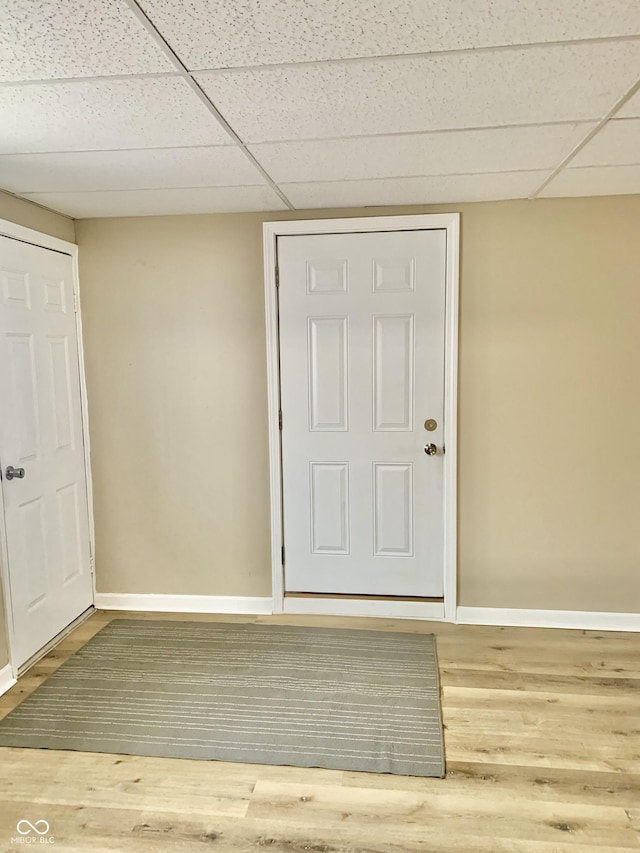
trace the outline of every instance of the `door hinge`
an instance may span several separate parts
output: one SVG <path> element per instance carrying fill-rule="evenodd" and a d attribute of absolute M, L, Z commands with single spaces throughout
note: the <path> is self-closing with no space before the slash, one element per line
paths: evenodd
<path fill-rule="evenodd" d="M 281 548 L 281 559 L 282 565 L 284 568 L 285 562 L 285 547 L 284 544 Z"/>
<path fill-rule="evenodd" d="M 282 409 L 280 409 L 278 415 L 279 430 L 282 431 L 283 427 L 283 418 Z"/>
<path fill-rule="evenodd" d="M 276 265 L 275 270 L 275 280 L 276 288 L 279 288 L 280 284 L 280 278 L 279 267 L 280 266 Z"/>
<path fill-rule="evenodd" d="M 92 575 L 95 575 L 95 559 L 93 554 L 90 554 L 90 570 Z"/>
<path fill-rule="evenodd" d="M 73 309 L 74 313 L 78 314 L 78 299 L 77 292 L 73 290 Z"/>

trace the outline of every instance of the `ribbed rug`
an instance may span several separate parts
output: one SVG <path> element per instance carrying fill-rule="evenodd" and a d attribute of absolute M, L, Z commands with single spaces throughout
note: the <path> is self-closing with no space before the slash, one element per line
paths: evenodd
<path fill-rule="evenodd" d="M 435 642 L 433 635 L 424 634 L 269 625 L 115 619 L 78 651 L 0 723 L 0 746 L 27 747 L 326 768 L 439 777 L 444 774 L 443 739 Z"/>

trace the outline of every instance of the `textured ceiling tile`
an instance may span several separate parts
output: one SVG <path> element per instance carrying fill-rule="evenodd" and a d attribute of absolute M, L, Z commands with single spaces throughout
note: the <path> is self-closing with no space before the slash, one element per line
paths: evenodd
<path fill-rule="evenodd" d="M 625 166 L 610 166 L 578 168 L 567 168 L 551 181 L 540 194 L 541 197 L 566 197 L 632 194 L 640 194 L 640 165 L 627 165 Z"/>
<path fill-rule="evenodd" d="M 14 192 L 41 192 L 162 188 L 231 186 L 236 185 L 255 185 L 265 182 L 262 175 L 236 145 L 208 148 L 182 148 L 79 152 L 51 154 L 0 155 L 0 186 Z"/>
<path fill-rule="evenodd" d="M 267 186 L 247 186 L 185 189 L 160 189 L 96 192 L 54 193 L 25 193 L 24 197 L 76 218 L 165 215 L 280 210 L 286 209 L 278 196 Z"/>
<path fill-rule="evenodd" d="M 271 68 L 211 72 L 196 75 L 223 114 L 245 142 L 319 138 L 517 124 L 596 119 L 602 117 L 636 80 L 640 59 L 640 41 L 526 48 L 452 55 Z"/>
<path fill-rule="evenodd" d="M 165 77 L 158 79 L 148 78 L 0 87 L 0 153 L 25 153 L 119 148 L 157 147 L 204 144 L 222 144 L 232 141 L 182 79 Z"/>
<path fill-rule="evenodd" d="M 571 168 L 583 166 L 587 166 L 640 164 L 640 119 L 629 119 L 627 120 L 612 120 L 582 149 L 570 163 Z"/>
<path fill-rule="evenodd" d="M 0 81 L 15 81 L 152 72 L 172 71 L 173 67 L 128 9 L 125 3 L 112 0 L 3 0 L 1 13 L 4 24 L 0 36 Z"/>
<path fill-rule="evenodd" d="M 627 117 L 640 118 L 640 90 L 616 113 L 616 118 L 623 118 Z"/>
<path fill-rule="evenodd" d="M 516 171 L 554 168 L 593 127 L 593 123 L 579 123 L 531 127 L 452 131 L 438 133 L 364 137 L 336 140 L 266 143 L 249 146 L 252 152 L 276 182 L 298 182 L 373 179 L 388 177 L 419 176 Z"/>
<path fill-rule="evenodd" d="M 572 2 L 549 0 L 487 0 L 469 3 L 464 0 L 309 0 L 254 0 L 250 2 L 231 2 L 225 0 L 141 0 L 142 6 L 191 69 L 214 68 L 438 51 L 455 49 L 640 34 L 640 7 L 635 0 L 576 0 Z"/>
<path fill-rule="evenodd" d="M 296 208 L 313 208 L 442 203 L 458 203 L 472 201 L 526 198 L 538 187 L 549 173 L 545 171 L 499 174 L 439 176 L 418 178 L 397 178 L 369 181 L 282 184 L 281 188 Z"/>

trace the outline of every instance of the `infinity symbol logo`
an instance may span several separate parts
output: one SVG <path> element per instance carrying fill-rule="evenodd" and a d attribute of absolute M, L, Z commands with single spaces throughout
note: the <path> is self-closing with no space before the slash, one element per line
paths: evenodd
<path fill-rule="evenodd" d="M 16 827 L 17 831 L 22 835 L 26 835 L 32 832 L 42 836 L 49 832 L 50 826 L 48 822 L 44 819 L 36 821 L 34 825 L 29 821 L 24 819 L 19 821 Z"/>

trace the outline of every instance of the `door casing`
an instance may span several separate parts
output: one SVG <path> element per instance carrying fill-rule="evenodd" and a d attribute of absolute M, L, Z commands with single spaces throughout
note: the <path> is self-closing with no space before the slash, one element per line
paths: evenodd
<path fill-rule="evenodd" d="M 309 220 L 292 220 L 263 223 L 268 399 L 272 589 L 274 613 L 284 613 L 419 618 L 454 622 L 457 602 L 457 396 L 458 372 L 459 214 L 455 213 Z M 279 422 L 280 398 L 278 319 L 277 236 L 386 231 L 405 231 L 443 228 L 447 233 L 446 248 L 445 319 L 444 444 L 446 449 L 444 462 L 444 603 L 367 598 L 289 597 L 285 600 L 282 555 L 283 551 L 281 437 Z"/>
<path fill-rule="evenodd" d="M 95 603 L 95 533 L 93 507 L 93 493 L 90 460 L 89 427 L 84 357 L 78 266 L 78 246 L 74 244 L 25 227 L 0 218 L 0 236 L 8 237 L 71 256 L 73 271 L 72 277 L 80 387 L 82 426 L 85 466 L 85 478 L 89 523 L 90 563 L 93 591 L 93 600 Z M 2 585 L 8 639 L 10 664 L 15 679 L 18 673 L 13 651 L 15 647 L 13 618 L 11 599 L 3 494 L 0 488 L 0 581 Z M 5 460 L 0 459 L 0 464 L 5 464 Z"/>

